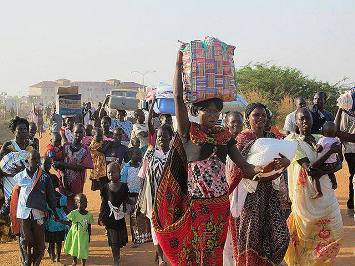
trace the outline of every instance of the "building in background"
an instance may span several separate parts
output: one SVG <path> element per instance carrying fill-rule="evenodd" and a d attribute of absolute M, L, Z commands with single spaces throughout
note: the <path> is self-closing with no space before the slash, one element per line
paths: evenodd
<path fill-rule="evenodd" d="M 75 86 L 79 86 L 79 92 L 82 96 L 82 102 L 90 102 L 96 106 L 100 102 L 104 101 L 106 95 L 111 93 L 114 89 L 115 91 L 130 92 L 129 95 L 121 95 L 124 96 L 131 97 L 135 97 L 139 89 L 143 88 L 143 85 L 133 82 L 122 82 L 116 79 L 111 79 L 104 81 L 71 81 L 67 79 L 59 79 L 55 81 L 42 81 L 29 87 L 28 94 L 32 101 L 36 103 L 46 105 L 55 103 L 58 87 Z"/>

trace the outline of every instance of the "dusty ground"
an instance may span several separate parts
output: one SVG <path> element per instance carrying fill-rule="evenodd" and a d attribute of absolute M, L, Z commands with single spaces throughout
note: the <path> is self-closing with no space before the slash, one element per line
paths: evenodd
<path fill-rule="evenodd" d="M 348 189 L 348 173 L 346 168 L 337 174 L 338 185 L 337 194 L 341 208 L 344 225 L 344 239 L 340 253 L 337 258 L 334 265 L 339 266 L 348 266 L 355 265 L 355 224 L 353 218 L 347 215 L 346 204 Z M 111 253 L 107 241 L 104 230 L 104 228 L 94 224 L 92 240 L 90 247 L 90 256 L 86 265 L 112 265 Z M 122 265 L 143 266 L 155 265 L 154 260 L 154 249 L 152 243 L 148 243 L 138 248 L 133 249 L 128 246 L 122 249 L 121 260 Z M 0 265 L 18 265 L 18 248 L 15 241 L 14 242 L 0 244 Z M 87 194 L 89 203 L 88 206 L 89 210 L 94 214 L 96 219 L 97 219 L 100 201 L 98 192 L 94 192 L 90 191 L 89 182 L 85 185 L 85 193 Z M 56 265 L 71 265 L 71 259 L 67 256 L 63 256 L 61 263 L 54 264 Z M 45 147 L 45 143 L 48 143 L 49 139 L 48 135 L 45 135 L 41 140 L 41 148 Z M 46 254 L 44 259 L 41 265 L 53 265 Z"/>

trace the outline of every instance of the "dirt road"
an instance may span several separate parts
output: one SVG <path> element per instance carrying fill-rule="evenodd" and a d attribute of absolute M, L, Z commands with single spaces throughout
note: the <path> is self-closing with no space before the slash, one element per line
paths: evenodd
<path fill-rule="evenodd" d="M 347 169 L 344 169 L 337 174 L 338 186 L 337 195 L 341 208 L 344 225 L 344 238 L 341 250 L 334 265 L 339 266 L 348 266 L 355 265 L 355 224 L 353 218 L 347 215 L 346 204 L 348 189 L 348 174 Z M 104 228 L 95 224 L 93 227 L 92 241 L 90 247 L 90 254 L 87 265 L 112 265 L 111 252 L 106 239 Z M 156 265 L 154 262 L 154 248 L 151 243 L 147 243 L 138 248 L 130 248 L 129 245 L 122 249 L 121 258 L 122 265 L 127 266 L 145 266 Z M 18 248 L 16 242 L 5 243 L 0 244 L 0 265 L 18 265 Z M 100 205 L 100 197 L 98 192 L 92 192 L 90 189 L 90 183 L 87 181 L 84 191 L 88 197 L 88 209 L 94 214 L 96 221 Z M 64 255 L 61 262 L 54 265 L 70 265 L 71 263 L 71 258 Z M 49 135 L 44 135 L 40 141 L 43 149 L 49 141 Z M 47 252 L 41 265 L 53 265 L 53 263 L 48 258 Z"/>

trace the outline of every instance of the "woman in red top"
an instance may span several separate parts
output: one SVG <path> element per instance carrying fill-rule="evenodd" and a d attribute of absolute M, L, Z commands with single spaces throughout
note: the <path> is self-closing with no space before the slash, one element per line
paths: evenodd
<path fill-rule="evenodd" d="M 235 145 L 235 141 L 227 128 L 215 126 L 223 106 L 223 101 L 216 98 L 199 102 L 193 106 L 199 119 L 200 124 L 189 122 L 187 109 L 183 100 L 182 67 L 182 55 L 179 51 L 176 67 L 174 87 L 174 95 L 178 132 L 172 144 L 172 148 L 158 188 L 153 214 L 153 224 L 160 246 L 172 265 L 184 265 L 188 263 L 192 265 L 222 265 L 222 255 L 227 233 L 230 213 L 229 206 L 228 184 L 226 180 L 225 169 L 225 163 L 227 155 L 243 170 L 246 178 L 253 178 L 255 174 L 263 170 L 247 163 L 242 156 Z M 270 164 L 278 169 L 279 159 Z"/>

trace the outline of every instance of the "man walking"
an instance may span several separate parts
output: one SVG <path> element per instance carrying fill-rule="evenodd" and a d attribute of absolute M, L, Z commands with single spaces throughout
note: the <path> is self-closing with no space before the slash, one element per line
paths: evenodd
<path fill-rule="evenodd" d="M 296 128 L 296 124 L 295 117 L 296 111 L 300 108 L 306 107 L 306 102 L 304 98 L 302 97 L 296 97 L 294 100 L 294 105 L 295 103 L 296 110 L 292 112 L 286 116 L 283 130 L 285 134 L 285 135 L 289 135 L 290 133 L 294 133 Z"/>
<path fill-rule="evenodd" d="M 18 198 L 16 216 L 20 221 L 20 248 L 24 253 L 23 262 L 24 266 L 30 265 L 39 266 L 44 255 L 45 245 L 45 238 L 44 223 L 45 213 L 47 209 L 47 203 L 56 215 L 56 203 L 55 192 L 50 178 L 46 173 L 42 172 L 40 165 L 40 154 L 36 149 L 30 152 L 26 169 L 17 174 L 14 178 L 20 190 Z"/>
<path fill-rule="evenodd" d="M 313 100 L 313 104 L 314 104 L 311 110 L 313 121 L 313 123 L 311 131 L 312 134 L 320 134 L 322 130 L 322 128 L 325 122 L 330 121 L 334 121 L 334 117 L 333 114 L 325 110 L 325 105 L 327 96 L 326 93 L 321 91 L 322 92 L 317 92 L 314 96 Z"/>

